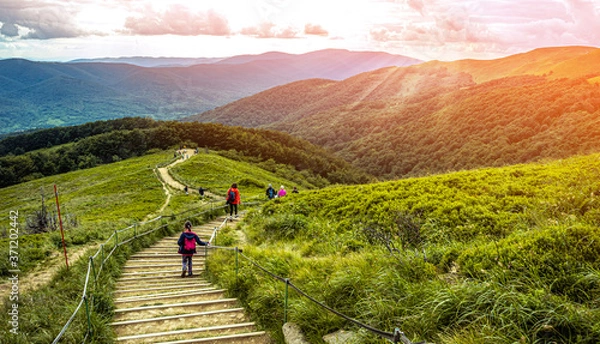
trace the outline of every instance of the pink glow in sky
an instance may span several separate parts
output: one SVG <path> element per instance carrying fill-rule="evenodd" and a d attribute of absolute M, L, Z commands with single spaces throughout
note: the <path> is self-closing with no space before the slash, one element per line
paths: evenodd
<path fill-rule="evenodd" d="M 255 54 L 271 51 L 299 53 L 328 48 L 382 51 L 428 60 L 453 60 L 469 58 L 489 59 L 527 51 L 540 47 L 575 45 L 600 47 L 600 0 L 269 0 L 0 0 L 0 58 L 20 57 L 41 60 L 66 60 L 78 58 L 132 56 L 219 57 L 243 54 Z"/>

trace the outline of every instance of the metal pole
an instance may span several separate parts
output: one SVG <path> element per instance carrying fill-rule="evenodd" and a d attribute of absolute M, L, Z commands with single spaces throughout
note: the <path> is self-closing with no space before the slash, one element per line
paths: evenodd
<path fill-rule="evenodd" d="M 236 277 L 238 276 L 238 272 L 239 268 L 238 263 L 238 254 L 239 250 L 237 246 L 235 248 L 235 273 Z"/>
<path fill-rule="evenodd" d="M 58 197 L 58 193 L 56 184 L 54 184 L 54 189 L 56 202 L 57 210 L 59 221 L 61 233 L 62 242 L 65 259 L 66 267 L 68 271 L 69 268 L 68 259 L 65 240 L 64 237 L 64 233 L 62 221 L 61 217 L 59 201 Z"/>
<path fill-rule="evenodd" d="M 92 334 L 91 319 L 90 312 L 88 303 L 88 299 L 86 295 L 83 296 L 84 299 L 86 312 L 87 316 L 88 328 L 88 333 Z"/>
<path fill-rule="evenodd" d="M 286 278 L 285 281 L 285 289 L 284 308 L 284 324 L 287 323 L 288 313 L 288 294 L 289 282 L 289 278 Z"/>
<path fill-rule="evenodd" d="M 205 273 L 208 273 L 208 242 L 207 245 L 204 246 L 204 250 L 205 256 L 204 260 L 205 268 Z"/>
<path fill-rule="evenodd" d="M 102 268 L 104 261 L 104 244 L 99 245 L 101 246 L 101 268 Z"/>
<path fill-rule="evenodd" d="M 89 257 L 91 265 L 93 276 L 94 274 L 94 284 L 97 289 L 97 276 L 95 270 L 94 264 L 93 257 Z"/>

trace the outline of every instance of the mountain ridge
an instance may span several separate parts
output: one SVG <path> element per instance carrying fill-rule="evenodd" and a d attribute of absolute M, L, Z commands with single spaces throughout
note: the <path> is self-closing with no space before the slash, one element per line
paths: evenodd
<path fill-rule="evenodd" d="M 97 120 L 133 116 L 148 116 L 158 119 L 177 119 L 217 107 L 272 87 L 303 79 L 316 78 L 343 79 L 366 70 L 374 70 L 386 65 L 420 63 L 421 61 L 407 57 L 376 52 L 366 55 L 362 52 L 328 50 L 298 55 L 289 54 L 277 59 L 265 59 L 259 55 L 244 57 L 242 63 L 218 63 L 171 67 L 159 66 L 152 68 L 120 63 L 80 62 L 75 63 L 37 62 L 21 59 L 0 60 L 0 103 L 10 104 L 10 98 L 27 88 L 59 76 L 96 84 L 105 89 L 103 98 L 89 93 L 84 98 L 95 99 L 83 108 L 70 106 L 64 102 L 58 102 L 42 94 L 53 90 L 38 88 L 39 96 L 21 97 L 19 106 L 12 105 L 0 107 L 0 133 L 64 125 L 85 124 L 90 113 L 99 112 L 93 119 Z M 55 87 L 62 87 L 64 94 L 73 94 L 66 102 L 79 103 L 78 96 L 82 92 L 71 81 Z M 115 91 L 112 96 L 108 96 L 109 88 Z M 107 107 L 102 102 L 117 105 Z"/>
<path fill-rule="evenodd" d="M 192 121 L 216 122 L 281 130 L 333 150 L 350 162 L 380 177 L 393 178 L 482 167 L 529 162 L 545 158 L 562 158 L 573 155 L 600 151 L 600 142 L 595 124 L 600 116 L 600 86 L 592 81 L 600 77 L 600 49 L 585 47 L 540 49 L 516 56 L 487 61 L 458 61 L 454 63 L 429 62 L 407 67 L 390 67 L 360 74 L 341 81 L 323 81 L 307 80 L 280 86 L 185 119 Z M 583 60 L 588 62 L 580 68 L 571 68 Z M 530 61 L 542 61 L 540 66 Z"/>

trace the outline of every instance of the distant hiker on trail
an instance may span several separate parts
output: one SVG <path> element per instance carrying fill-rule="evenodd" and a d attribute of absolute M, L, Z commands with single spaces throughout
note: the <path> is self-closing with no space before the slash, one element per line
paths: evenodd
<path fill-rule="evenodd" d="M 296 186 L 294 186 L 292 193 L 297 193 L 295 194 L 299 193 L 299 192 Z"/>
<path fill-rule="evenodd" d="M 281 198 L 287 195 L 287 193 L 283 185 L 280 188 L 280 189 L 277 196 L 280 198 Z"/>
<path fill-rule="evenodd" d="M 276 196 L 276 192 L 275 190 L 272 186 L 272 184 L 269 184 L 267 189 L 266 190 L 266 195 L 270 201 L 272 199 Z"/>
<path fill-rule="evenodd" d="M 186 221 L 184 227 L 184 232 L 180 236 L 178 240 L 179 249 L 178 253 L 182 254 L 182 271 L 181 278 L 185 277 L 187 271 L 188 278 L 189 277 L 193 276 L 192 269 L 192 260 L 193 254 L 197 253 L 196 248 L 196 243 L 202 246 L 209 246 L 209 242 L 203 242 L 192 230 L 192 225 L 190 221 Z"/>
<path fill-rule="evenodd" d="M 199 194 L 203 199 L 204 197 L 204 191 L 203 187 L 199 187 Z"/>
<path fill-rule="evenodd" d="M 186 195 L 188 195 L 188 187 L 189 186 L 185 185 L 184 190 Z"/>
<path fill-rule="evenodd" d="M 238 217 L 238 206 L 241 202 L 241 199 L 239 191 L 237 187 L 237 183 L 233 183 L 230 189 L 228 189 L 226 197 L 227 201 L 226 202 L 229 206 L 229 219 L 231 220 L 234 213 L 236 218 Z"/>

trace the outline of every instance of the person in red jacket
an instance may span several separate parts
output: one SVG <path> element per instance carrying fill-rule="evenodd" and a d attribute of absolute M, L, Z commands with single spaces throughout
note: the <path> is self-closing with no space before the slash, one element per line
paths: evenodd
<path fill-rule="evenodd" d="M 238 206 L 241 202 L 240 192 L 239 191 L 236 183 L 233 183 L 231 187 L 231 188 L 228 189 L 227 194 L 227 203 L 229 206 L 229 219 L 232 219 L 232 216 L 235 212 L 235 216 L 237 219 L 238 215 Z"/>
<path fill-rule="evenodd" d="M 210 244 L 207 242 L 203 242 L 192 230 L 192 225 L 190 221 L 186 221 L 184 227 L 185 227 L 184 231 L 180 236 L 178 240 L 179 252 L 182 256 L 182 271 L 181 278 L 185 277 L 186 273 L 190 277 L 193 275 L 192 270 L 192 260 L 193 254 L 197 253 L 196 250 L 196 243 L 202 246 L 207 246 Z"/>

